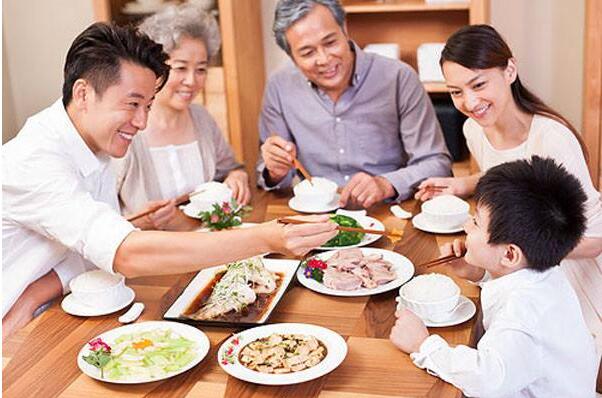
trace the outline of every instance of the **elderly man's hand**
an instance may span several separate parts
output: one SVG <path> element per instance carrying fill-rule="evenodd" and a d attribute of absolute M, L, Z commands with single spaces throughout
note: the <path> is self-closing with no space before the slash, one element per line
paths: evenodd
<path fill-rule="evenodd" d="M 297 155 L 296 146 L 292 143 L 279 136 L 273 135 L 267 139 L 261 147 L 261 153 L 268 172 L 270 181 L 269 182 L 275 185 L 285 178 L 290 169 L 293 167 L 293 160 Z"/>
<path fill-rule="evenodd" d="M 392 185 L 386 178 L 379 176 L 372 176 L 363 172 L 361 172 L 354 175 L 346 186 L 342 189 L 339 206 L 344 207 L 350 204 L 362 207 L 367 208 L 381 201 L 394 196 L 396 193 Z"/>

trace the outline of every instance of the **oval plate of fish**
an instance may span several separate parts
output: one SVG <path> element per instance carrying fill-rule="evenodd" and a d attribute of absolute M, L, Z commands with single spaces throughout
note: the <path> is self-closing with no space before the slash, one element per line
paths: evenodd
<path fill-rule="evenodd" d="M 164 315 L 164 319 L 169 319 L 214 325 L 235 326 L 251 326 L 260 325 L 265 323 L 280 300 L 292 280 L 294 272 L 298 265 L 298 260 L 276 259 L 266 259 L 258 256 L 224 265 L 203 269 L 196 275 Z"/>
<path fill-rule="evenodd" d="M 329 373 L 340 365 L 346 356 L 347 352 L 347 346 L 345 340 L 338 334 L 324 327 L 309 324 L 291 323 L 282 323 L 261 326 L 246 330 L 232 336 L 222 344 L 218 351 L 217 358 L 220 365 L 228 374 L 241 380 L 253 383 L 267 385 L 286 385 L 300 383 L 315 379 Z"/>
<path fill-rule="evenodd" d="M 378 294 L 398 288 L 411 279 L 415 271 L 413 263 L 406 257 L 393 251 L 375 248 L 353 248 L 321 253 L 308 259 L 297 270 L 297 278 L 301 284 L 311 290 L 328 295 L 348 297 L 365 296 Z"/>

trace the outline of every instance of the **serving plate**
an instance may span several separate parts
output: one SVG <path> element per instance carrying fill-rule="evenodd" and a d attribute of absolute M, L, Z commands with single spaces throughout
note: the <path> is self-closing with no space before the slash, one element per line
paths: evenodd
<path fill-rule="evenodd" d="M 389 250 L 374 248 L 361 248 L 362 254 L 365 256 L 372 254 L 381 254 L 384 260 L 391 262 L 393 271 L 397 274 L 397 278 L 387 283 L 372 289 L 364 288 L 349 291 L 333 289 L 328 287 L 314 279 L 309 278 L 304 275 L 304 269 L 300 266 L 296 274 L 298 281 L 304 286 L 309 289 L 322 294 L 344 297 L 368 296 L 383 293 L 398 288 L 411 279 L 414 274 L 415 270 L 413 263 L 406 257 L 398 253 Z M 325 261 L 336 253 L 336 250 L 316 255 L 315 258 Z"/>
<path fill-rule="evenodd" d="M 263 258 L 262 260 L 265 267 L 270 271 L 278 273 L 282 278 L 279 282 L 278 288 L 274 291 L 267 307 L 262 310 L 256 317 L 242 317 L 238 320 L 234 320 L 225 318 L 217 318 L 209 320 L 197 320 L 191 319 L 185 315 L 186 311 L 193 303 L 197 296 L 213 282 L 216 275 L 226 270 L 226 265 L 217 266 L 204 269 L 198 272 L 188 285 L 164 314 L 163 318 L 197 324 L 201 324 L 217 326 L 232 326 L 236 327 L 253 326 L 264 324 L 269 318 L 275 308 L 282 298 L 290 283 L 299 264 L 299 260 L 281 259 L 269 259 Z"/>
<path fill-rule="evenodd" d="M 140 377 L 127 380 L 117 380 L 101 378 L 101 370 L 86 362 L 82 357 L 91 353 L 87 342 L 79 352 L 77 358 L 77 364 L 81 371 L 88 376 L 97 380 L 118 384 L 135 384 L 158 381 L 166 379 L 182 373 L 190 369 L 199 363 L 208 353 L 210 346 L 209 340 L 203 332 L 196 328 L 182 323 L 161 321 L 147 321 L 114 328 L 99 335 L 93 339 L 100 338 L 105 342 L 111 346 L 117 338 L 125 334 L 136 333 L 146 331 L 159 329 L 163 330 L 168 329 L 181 336 L 196 343 L 194 352 L 195 356 L 187 365 L 176 371 L 170 372 L 163 376 L 158 378 Z"/>
<path fill-rule="evenodd" d="M 345 341 L 339 334 L 321 326 L 297 323 L 281 323 L 262 326 L 246 330 L 232 336 L 222 344 L 218 351 L 217 356 L 218 361 L 223 370 L 230 375 L 241 380 L 253 383 L 267 385 L 287 385 L 300 383 L 315 379 L 324 375 L 337 368 L 345 358 L 347 353 L 347 345 Z M 327 356 L 314 367 L 296 372 L 281 374 L 267 374 L 252 370 L 241 364 L 239 360 L 239 353 L 246 345 L 258 339 L 270 336 L 274 333 L 283 334 L 301 334 L 314 336 L 327 348 Z"/>
<path fill-rule="evenodd" d="M 384 235 L 374 234 L 365 234 L 360 242 L 354 245 L 342 246 L 333 246 L 331 247 L 321 246 L 316 249 L 321 250 L 336 250 L 340 249 L 347 248 L 361 247 L 369 245 L 375 242 L 380 239 Z M 385 227 L 383 223 L 377 219 L 369 216 L 356 217 L 348 214 L 349 213 L 343 213 L 355 219 L 360 224 L 362 228 L 367 229 L 371 229 L 384 231 Z"/>

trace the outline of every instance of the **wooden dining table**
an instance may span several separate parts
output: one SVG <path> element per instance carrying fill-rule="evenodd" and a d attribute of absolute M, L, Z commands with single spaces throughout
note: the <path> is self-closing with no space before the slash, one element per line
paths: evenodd
<path fill-rule="evenodd" d="M 165 380 L 143 384 L 123 385 L 97 381 L 82 373 L 77 366 L 77 355 L 86 342 L 100 334 L 121 325 L 117 319 L 125 310 L 109 315 L 96 317 L 75 317 L 62 312 L 59 300 L 26 327 L 3 341 L 3 373 L 2 388 L 4 397 L 99 397 L 279 397 L 360 398 L 409 397 L 462 397 L 461 391 L 414 365 L 408 355 L 398 350 L 389 340 L 389 333 L 396 320 L 395 314 L 397 290 L 366 297 L 338 297 L 323 295 L 307 289 L 295 281 L 276 308 L 269 323 L 286 322 L 306 323 L 326 327 L 340 334 L 347 342 L 348 352 L 343 362 L 331 373 L 308 382 L 283 386 L 264 386 L 241 381 L 226 374 L 217 362 L 217 351 L 220 344 L 234 329 L 198 326 L 209 338 L 211 345 L 209 353 L 199 364 L 184 373 Z M 414 228 L 410 220 L 399 219 L 390 212 L 390 204 L 380 204 L 368 209 L 368 215 L 377 218 L 390 230 L 403 230 L 403 238 L 395 243 L 384 236 L 370 246 L 395 251 L 409 258 L 416 266 L 439 256 L 439 246 L 463 234 L 440 235 L 423 232 Z M 136 301 L 144 303 L 145 309 L 138 321 L 159 320 L 196 273 L 180 275 L 134 278 L 126 282 L 136 293 Z M 259 222 L 295 214 L 287 205 L 291 193 L 255 191 L 252 202 L 253 210 L 245 221 Z M 455 326 L 428 329 L 444 338 L 452 345 L 462 344 L 474 346 L 478 328 L 477 315 L 468 321 Z M 447 264 L 427 269 L 416 268 L 416 273 L 437 272 L 449 275 L 460 285 L 462 294 L 475 302 L 480 313 L 478 287 L 452 275 Z M 410 200 L 400 205 L 415 215 L 420 211 L 419 203 Z"/>

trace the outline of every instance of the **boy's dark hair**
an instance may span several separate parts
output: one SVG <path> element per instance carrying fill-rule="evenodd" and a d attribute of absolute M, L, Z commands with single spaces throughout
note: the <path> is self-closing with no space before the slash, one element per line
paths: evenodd
<path fill-rule="evenodd" d="M 63 96 L 62 100 L 65 107 L 71 102 L 73 86 L 77 79 L 83 78 L 90 82 L 97 94 L 101 96 L 107 88 L 119 81 L 122 61 L 133 63 L 152 70 L 158 80 L 157 92 L 166 84 L 170 68 L 164 63 L 168 58 L 161 45 L 154 42 L 146 35 L 139 32 L 133 27 L 121 27 L 104 23 L 94 23 L 76 37 L 67 54 L 64 67 L 64 82 L 62 92 Z"/>
<path fill-rule="evenodd" d="M 529 160 L 520 160 L 502 164 L 492 168 L 482 177 L 477 185 L 475 197 L 478 205 L 486 207 L 489 211 L 490 217 L 488 230 L 490 244 L 515 244 L 521 248 L 528 262 L 528 267 L 539 271 L 543 271 L 556 265 L 578 244 L 585 230 L 586 218 L 584 214 L 584 206 L 586 196 L 578 180 L 552 159 L 534 156 Z"/>

